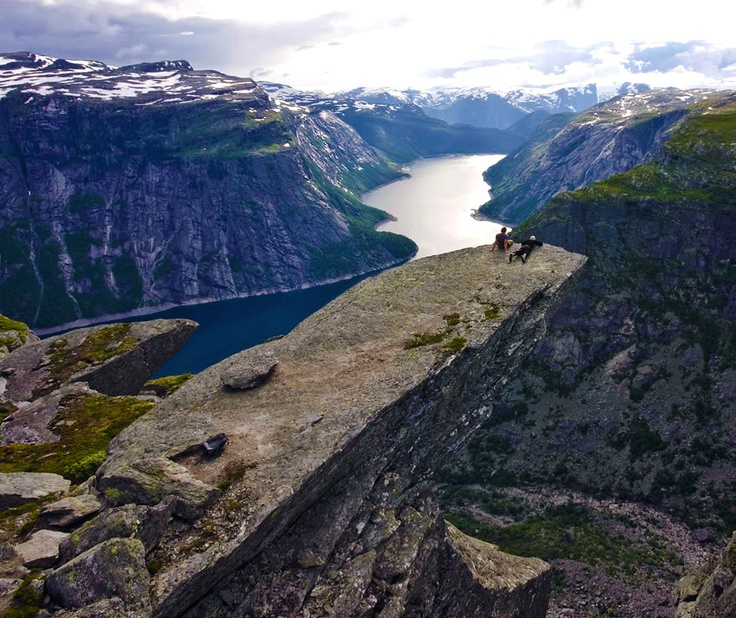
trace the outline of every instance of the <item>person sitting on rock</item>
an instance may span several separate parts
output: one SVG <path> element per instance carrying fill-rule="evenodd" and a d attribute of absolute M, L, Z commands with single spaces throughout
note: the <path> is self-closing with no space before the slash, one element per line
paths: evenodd
<path fill-rule="evenodd" d="M 501 229 L 500 233 L 496 234 L 495 241 L 491 246 L 491 250 L 499 249 L 503 249 L 504 253 L 508 253 L 508 249 L 512 242 L 509 237 L 507 233 L 507 227 L 503 226 Z"/>
<path fill-rule="evenodd" d="M 515 256 L 519 256 L 524 264 L 526 259 L 535 247 L 539 247 L 544 246 L 542 242 L 536 240 L 536 238 L 533 234 L 529 239 L 522 242 L 520 248 L 509 255 L 509 262 L 510 264 Z"/>

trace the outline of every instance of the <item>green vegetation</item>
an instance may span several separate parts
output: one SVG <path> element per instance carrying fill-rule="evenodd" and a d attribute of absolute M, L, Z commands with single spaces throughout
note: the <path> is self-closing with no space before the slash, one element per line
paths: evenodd
<path fill-rule="evenodd" d="M 452 353 L 457 353 L 461 351 L 465 347 L 467 343 L 467 339 L 464 337 L 456 337 L 446 344 L 442 346 L 442 348 L 451 352 Z"/>
<path fill-rule="evenodd" d="M 105 206 L 105 201 L 104 197 L 96 193 L 87 193 L 73 196 L 69 199 L 69 209 L 72 214 L 86 214 L 90 211 L 98 209 L 103 209 Z"/>
<path fill-rule="evenodd" d="M 447 332 L 441 332 L 437 333 L 414 333 L 411 339 L 406 342 L 403 347 L 407 350 L 428 345 L 439 343 L 447 336 Z"/>
<path fill-rule="evenodd" d="M 16 444 L 0 447 L 0 472 L 51 472 L 59 474 L 76 484 L 89 477 L 103 460 L 106 447 L 116 435 L 135 420 L 154 407 L 154 403 L 141 401 L 132 397 L 109 397 L 102 395 L 71 396 L 60 403 L 60 410 L 49 428 L 61 437 L 57 442 L 45 444 Z"/>
<path fill-rule="evenodd" d="M 39 573 L 34 571 L 25 578 L 17 590 L 13 593 L 10 605 L 3 615 L 6 618 L 35 618 L 42 608 L 43 602 L 42 588 L 37 585 L 34 585 L 34 581 L 38 579 Z"/>
<path fill-rule="evenodd" d="M 116 287 L 124 293 L 119 303 L 119 308 L 123 311 L 135 308 L 142 301 L 143 295 L 143 281 L 134 259 L 129 256 L 121 256 L 115 262 L 112 268 L 112 272 L 115 278 Z"/>
<path fill-rule="evenodd" d="M 144 384 L 144 388 L 153 388 L 157 394 L 160 392 L 160 396 L 168 396 L 180 388 L 186 382 L 194 376 L 190 373 L 185 373 L 174 376 L 168 376 L 149 380 Z"/>
<path fill-rule="evenodd" d="M 495 515 L 512 516 L 516 517 L 523 514 L 524 508 L 523 504 L 516 500 L 507 497 L 495 489 L 488 489 L 470 485 L 451 485 L 443 490 L 440 496 L 441 503 L 444 510 L 457 511 L 469 506 L 479 506 L 486 513 Z"/>
<path fill-rule="evenodd" d="M 40 306 L 36 325 L 42 327 L 72 321 L 78 317 L 76 305 L 66 288 L 66 283 L 59 267 L 59 261 L 61 249 L 59 242 L 52 240 L 48 240 L 36 251 L 37 261 L 37 267 L 43 283 L 43 291 L 40 301 Z"/>
<path fill-rule="evenodd" d="M 487 320 L 492 320 L 500 318 L 500 306 L 496 304 L 493 304 L 484 308 L 484 318 Z"/>
<path fill-rule="evenodd" d="M 27 339 L 28 331 L 27 325 L 22 322 L 13 320 L 1 314 L 0 315 L 0 349 L 4 347 L 10 350 L 12 346 L 17 345 L 18 341 L 25 343 Z M 11 335 L 4 336 L 1 334 L 5 332 L 13 332 L 17 333 L 17 339 Z"/>
<path fill-rule="evenodd" d="M 0 271 L 3 275 L 0 285 L 0 313 L 10 315 L 28 324 L 32 324 L 40 297 L 41 287 L 30 259 L 29 231 L 27 221 L 21 220 L 0 230 Z"/>
<path fill-rule="evenodd" d="M 581 506 L 569 504 L 557 507 L 550 507 L 543 514 L 532 516 L 519 523 L 503 526 L 493 526 L 479 521 L 467 513 L 450 515 L 446 518 L 465 533 L 497 545 L 501 550 L 515 555 L 540 557 L 545 560 L 569 559 L 604 568 L 611 574 L 630 574 L 642 566 L 662 566 L 675 563 L 676 558 L 665 550 L 662 543 L 650 538 L 645 544 L 636 544 L 621 534 L 608 532 L 604 524 L 606 516 L 599 512 L 589 510 Z"/>
<path fill-rule="evenodd" d="M 452 313 L 450 314 L 443 315 L 443 319 L 447 322 L 448 327 L 452 327 L 458 325 L 460 322 L 460 313 Z"/>
<path fill-rule="evenodd" d="M 226 491 L 232 484 L 240 481 L 244 476 L 246 471 L 254 467 L 255 464 L 247 463 L 243 461 L 234 461 L 229 463 L 225 467 L 223 477 L 217 484 L 216 487 L 221 491 Z"/>

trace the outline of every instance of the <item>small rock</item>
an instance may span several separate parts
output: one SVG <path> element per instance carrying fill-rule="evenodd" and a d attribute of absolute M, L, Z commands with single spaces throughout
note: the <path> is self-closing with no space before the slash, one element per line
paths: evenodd
<path fill-rule="evenodd" d="M 174 498 L 166 498 L 158 505 L 151 507 L 132 504 L 106 510 L 93 519 L 87 522 L 66 539 L 60 546 L 60 557 L 63 562 L 67 561 L 103 542 L 115 538 L 137 538 L 143 542 L 146 553 L 156 547 L 163 534 L 170 519 L 175 500 Z"/>
<path fill-rule="evenodd" d="M 310 549 L 304 549 L 299 552 L 297 556 L 297 563 L 302 568 L 307 568 L 324 565 L 324 558 L 323 558 Z"/>
<path fill-rule="evenodd" d="M 0 578 L 0 598 L 11 595 L 20 585 L 22 582 L 22 580 L 13 578 Z"/>
<path fill-rule="evenodd" d="M 32 535 L 28 541 L 15 546 L 15 550 L 23 561 L 24 566 L 31 568 L 47 568 L 51 567 L 56 563 L 59 553 L 59 547 L 61 543 L 68 535 L 67 533 L 49 530 L 40 530 Z"/>
<path fill-rule="evenodd" d="M 279 360 L 270 352 L 249 350 L 247 354 L 239 355 L 236 361 L 223 371 L 220 378 L 225 386 L 233 389 L 242 390 L 255 388 L 266 382 L 273 373 Z"/>
<path fill-rule="evenodd" d="M 697 541 L 702 543 L 705 542 L 710 541 L 714 538 L 712 532 L 706 529 L 697 529 L 694 531 L 694 535 Z"/>
<path fill-rule="evenodd" d="M 174 499 L 173 514 L 184 519 L 195 519 L 201 516 L 204 510 L 218 495 L 218 490 L 193 477 L 186 468 L 164 457 L 151 457 L 137 460 L 129 463 L 123 462 L 101 468 L 98 472 L 97 487 L 114 507 L 129 504 L 156 505 L 169 495 Z"/>
<path fill-rule="evenodd" d="M 42 499 L 52 494 L 65 492 L 69 490 L 71 482 L 59 475 L 50 473 L 0 473 L 0 510 L 11 508 Z"/>

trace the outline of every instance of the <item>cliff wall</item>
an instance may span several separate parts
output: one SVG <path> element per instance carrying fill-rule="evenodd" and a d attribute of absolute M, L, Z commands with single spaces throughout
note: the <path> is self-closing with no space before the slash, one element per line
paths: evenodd
<path fill-rule="evenodd" d="M 538 495 L 540 485 L 563 497 L 568 491 L 581 493 L 568 510 L 542 511 L 547 522 L 567 520 L 564 530 L 574 530 L 554 548 L 555 564 L 567 576 L 566 588 L 584 591 L 576 600 L 561 594 L 558 608 L 586 611 L 593 604 L 600 613 L 615 609 L 625 615 L 669 616 L 672 612 L 672 585 L 682 574 L 675 559 L 662 559 L 630 534 L 625 546 L 643 548 L 648 557 L 621 568 L 614 552 L 585 553 L 584 533 L 610 516 L 605 500 L 630 502 L 630 514 L 651 506 L 660 515 L 682 527 L 685 543 L 698 548 L 684 551 L 663 535 L 661 543 L 691 567 L 693 558 L 727 539 L 736 527 L 735 509 L 734 408 L 736 211 L 733 138 L 736 121 L 734 93 L 722 93 L 705 104 L 692 106 L 650 162 L 578 191 L 558 195 L 514 231 L 517 240 L 529 234 L 589 257 L 575 290 L 552 319 L 546 336 L 497 399 L 498 412 L 455 459 L 455 471 L 449 478 L 460 485 L 480 485 L 489 493 L 507 487 L 495 500 L 507 498 L 512 486 Z M 465 531 L 490 516 L 474 499 L 457 508 L 467 516 Z M 524 515 L 515 515 L 519 536 L 524 522 L 531 527 L 529 510 L 518 508 Z M 649 536 L 659 534 L 635 521 L 631 527 Z M 629 577 L 631 572 L 647 573 L 646 586 Z M 604 571 L 605 583 L 579 574 Z M 611 547 L 621 546 L 621 534 L 610 534 Z M 492 539 L 499 527 L 489 525 L 485 533 Z M 598 594 L 601 587 L 613 591 L 607 599 Z M 535 543 L 527 540 L 523 547 L 535 552 Z"/>

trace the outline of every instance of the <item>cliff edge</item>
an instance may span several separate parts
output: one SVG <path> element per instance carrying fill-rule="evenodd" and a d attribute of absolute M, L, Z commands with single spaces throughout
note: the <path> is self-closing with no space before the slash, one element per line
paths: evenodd
<path fill-rule="evenodd" d="M 70 612 L 108 611 L 147 616 L 407 615 L 442 616 L 544 616 L 551 584 L 550 568 L 540 560 L 507 556 L 493 546 L 465 536 L 442 520 L 429 479 L 493 410 L 494 395 L 545 332 L 549 311 L 562 301 L 586 258 L 545 244 L 524 264 L 482 247 L 421 259 L 365 280 L 303 322 L 288 336 L 244 351 L 200 373 L 114 439 L 96 476 L 96 490 L 108 509 L 76 531 L 63 550 L 61 563 L 45 580 L 53 604 Z M 220 456 L 207 456 L 201 444 L 220 433 L 228 440 Z M 90 585 L 92 575 L 116 571 L 128 574 L 103 587 Z M 104 523 L 135 511 L 137 523 L 122 531 Z"/>

